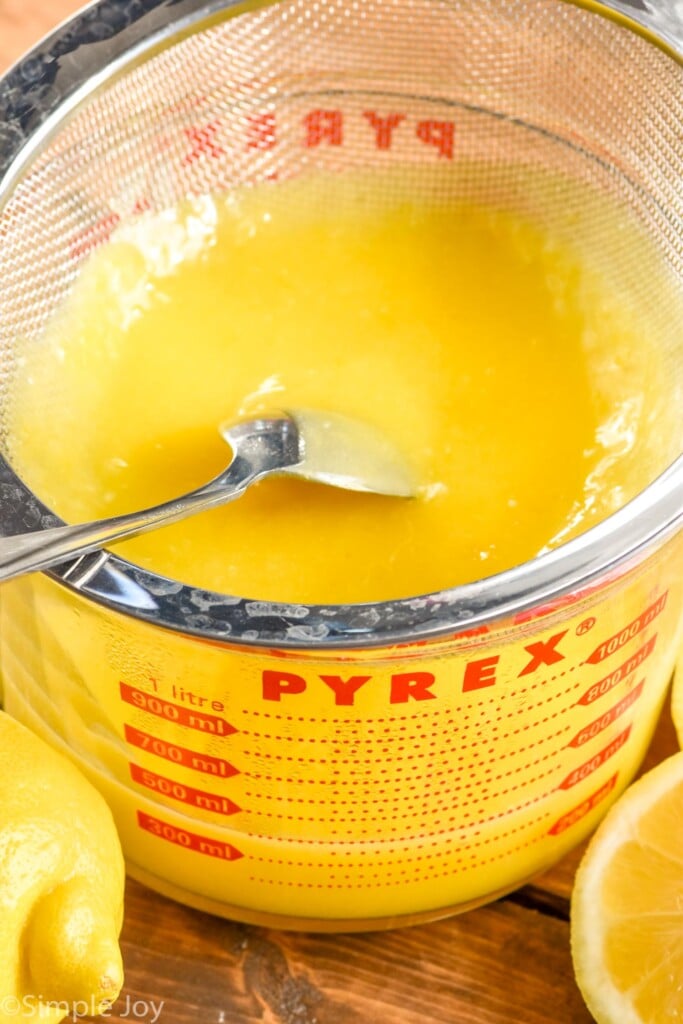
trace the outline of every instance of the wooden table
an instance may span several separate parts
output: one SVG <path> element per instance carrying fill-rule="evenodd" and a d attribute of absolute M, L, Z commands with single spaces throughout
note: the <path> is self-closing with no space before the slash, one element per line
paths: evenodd
<path fill-rule="evenodd" d="M 381 933 L 337 936 L 278 932 L 230 923 L 177 905 L 131 881 L 128 886 L 126 917 L 122 937 L 126 976 L 124 991 L 108 1019 L 126 1024 L 134 1022 L 169 1024 L 455 1024 L 590 1024 L 591 1018 L 574 983 L 569 946 L 569 895 L 581 848 L 550 872 L 516 893 L 471 913 L 429 925 Z M 80 0 L 0 0 L 0 70 L 10 63 L 53 26 L 81 6 Z M 661 722 L 645 766 L 649 766 L 677 748 L 668 712 Z"/>

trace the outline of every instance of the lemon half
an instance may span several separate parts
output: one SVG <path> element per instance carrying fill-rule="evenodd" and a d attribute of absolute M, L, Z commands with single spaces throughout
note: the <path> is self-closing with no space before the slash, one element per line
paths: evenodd
<path fill-rule="evenodd" d="M 571 903 L 571 943 L 576 979 L 587 1005 L 598 1024 L 664 1024 L 683 1020 L 683 751 L 668 758 L 633 784 L 610 810 L 590 842 L 577 873 Z"/>

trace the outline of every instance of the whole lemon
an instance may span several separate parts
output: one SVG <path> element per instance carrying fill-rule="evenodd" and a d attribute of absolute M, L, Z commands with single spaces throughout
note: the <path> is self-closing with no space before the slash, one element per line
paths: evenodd
<path fill-rule="evenodd" d="M 94 1014 L 105 1011 L 118 995 L 124 980 L 118 939 L 123 919 L 124 862 L 112 815 L 100 794 L 69 761 L 4 712 L 0 711 L 0 1022 L 34 1018 L 54 1024 L 70 1014 Z"/>

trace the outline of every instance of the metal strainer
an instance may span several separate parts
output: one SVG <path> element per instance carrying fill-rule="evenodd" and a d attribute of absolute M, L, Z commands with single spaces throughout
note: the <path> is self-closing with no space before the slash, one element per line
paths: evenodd
<path fill-rule="evenodd" d="M 385 0 L 359 3 L 285 2 L 264 6 L 184 2 L 96 4 L 9 76 L 3 87 L 3 241 L 2 350 L 7 353 L 16 338 L 39 332 L 87 253 L 108 235 L 117 222 L 144 209 L 161 209 L 187 196 L 310 171 L 401 165 L 402 182 L 425 193 L 444 191 L 471 199 L 495 197 L 500 204 L 526 204 L 547 221 L 565 217 L 565 198 L 554 187 L 552 195 L 519 196 L 527 165 L 556 169 L 591 183 L 599 194 L 616 196 L 635 211 L 678 273 L 681 256 L 680 124 L 683 107 L 680 65 L 648 40 L 593 12 L 554 0 L 451 2 Z M 604 260 L 637 279 L 638 254 L 607 252 Z M 439 172 L 450 163 L 461 171 L 446 178 Z"/>
<path fill-rule="evenodd" d="M 90 255 L 122 222 L 189 197 L 269 181 L 276 207 L 283 179 L 308 175 L 311 207 L 323 209 L 341 175 L 361 171 L 371 205 L 405 195 L 494 205 L 517 213 L 587 257 L 598 273 L 642 310 L 668 376 L 645 442 L 643 493 L 595 529 L 527 565 L 457 589 L 385 603 L 322 607 L 279 605 L 199 591 L 101 553 L 4 589 L 0 637 L 8 709 L 73 756 L 103 789 L 114 812 L 132 873 L 167 893 L 242 919 L 317 928 L 372 927 L 425 919 L 493 897 L 546 867 L 587 834 L 637 769 L 663 699 L 676 651 L 683 472 L 680 449 L 683 287 L 683 44 L 660 12 L 659 25 L 642 4 L 521 0 L 293 0 L 245 4 L 219 0 L 101 0 L 49 37 L 0 83 L 0 529 L 8 535 L 55 524 L 55 518 L 15 473 L 5 399 L 22 372 L 21 343 L 39 339 Z M 342 683 L 355 672 L 364 683 L 356 706 L 344 696 Z M 45 414 L 62 399 L 56 378 L 44 396 Z"/>
<path fill-rule="evenodd" d="M 518 212 L 590 256 L 593 266 L 640 302 L 670 371 L 671 395 L 663 396 L 661 421 L 651 444 L 651 481 L 678 455 L 679 433 L 675 410 L 680 401 L 680 279 L 683 257 L 680 125 L 683 120 L 682 73 L 670 31 L 647 32 L 648 16 L 639 12 L 640 25 L 605 5 L 577 5 L 559 0 L 363 0 L 283 0 L 274 4 L 133 0 L 94 4 L 49 39 L 5 78 L 0 95 L 0 238 L 0 395 L 13 385 L 19 343 L 37 337 L 71 287 L 85 259 L 122 222 L 145 210 L 161 210 L 188 196 L 321 171 L 311 186 L 310 202 L 323 206 L 338 174 L 360 169 L 386 172 L 368 180 L 369 203 L 390 201 L 392 190 L 438 200 L 486 201 Z M 614 229 L 611 201 L 618 202 L 642 227 L 647 251 Z M 12 460 L 4 405 L 0 406 L 0 453 Z M 60 401 L 58 381 L 44 408 Z M 25 520 L 7 528 L 12 533 L 32 526 Z M 671 273 L 663 280 L 660 258 Z M 529 174 L 540 172 L 531 191 Z"/>

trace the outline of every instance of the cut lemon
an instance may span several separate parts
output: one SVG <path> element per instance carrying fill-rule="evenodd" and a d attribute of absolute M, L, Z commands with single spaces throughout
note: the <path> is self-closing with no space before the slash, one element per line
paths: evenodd
<path fill-rule="evenodd" d="M 668 758 L 632 785 L 611 809 L 592 839 L 577 872 L 571 906 L 571 941 L 576 979 L 589 1009 L 599 1024 L 663 1024 L 683 1021 L 683 752 Z"/>

